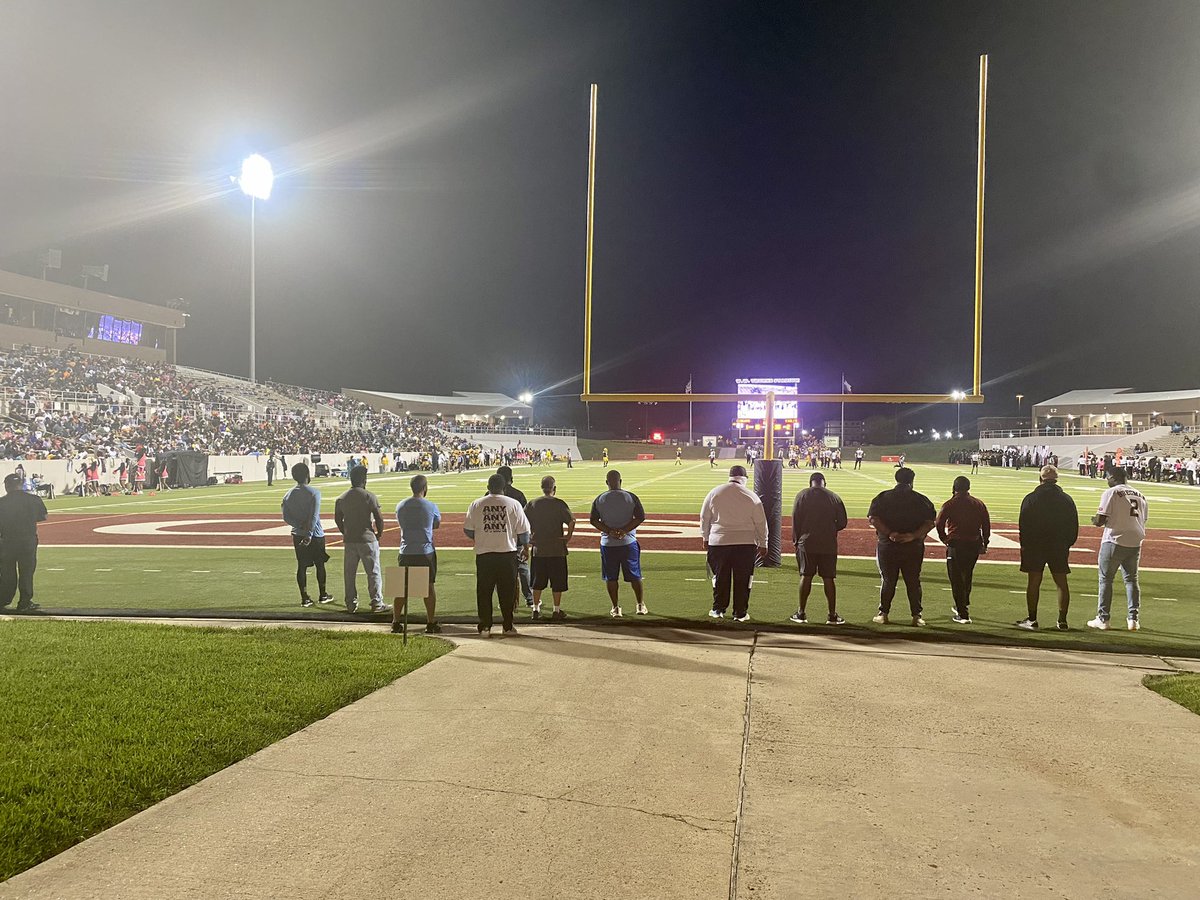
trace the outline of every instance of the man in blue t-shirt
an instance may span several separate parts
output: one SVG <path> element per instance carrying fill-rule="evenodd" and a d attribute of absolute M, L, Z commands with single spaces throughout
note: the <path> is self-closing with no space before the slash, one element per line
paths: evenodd
<path fill-rule="evenodd" d="M 436 600 L 435 583 L 437 567 L 437 557 L 433 542 L 433 531 L 440 526 L 441 517 L 438 507 L 427 499 L 428 483 L 426 476 L 417 474 L 410 482 L 412 496 L 400 502 L 394 511 L 402 534 L 397 565 L 403 567 L 425 567 L 429 569 L 429 592 L 425 600 L 427 615 L 426 633 L 440 633 L 441 629 L 436 620 Z M 401 613 L 401 602 L 395 602 L 393 606 L 394 612 L 393 632 L 400 630 L 398 619 Z"/>
<path fill-rule="evenodd" d="M 327 591 L 326 563 L 329 557 L 326 551 L 325 538 L 320 518 L 321 493 L 309 485 L 310 469 L 305 463 L 297 463 L 290 472 L 297 485 L 284 495 L 281 505 L 283 519 L 291 527 L 297 566 L 296 579 L 301 595 L 301 605 L 308 608 L 314 605 L 307 591 L 307 569 L 315 566 L 319 592 L 319 603 L 326 604 L 334 599 Z"/>
<path fill-rule="evenodd" d="M 600 549 L 603 579 L 612 605 L 610 615 L 614 618 L 623 617 L 618 598 L 619 586 L 618 578 L 623 572 L 625 580 L 631 584 L 637 604 L 636 613 L 640 615 L 648 614 L 644 601 L 642 577 L 640 567 L 640 548 L 636 538 L 636 528 L 645 521 L 645 515 L 640 499 L 632 493 L 621 489 L 621 477 L 618 471 L 610 470 L 605 477 L 609 489 L 594 500 L 590 513 L 590 524 L 602 534 Z"/>

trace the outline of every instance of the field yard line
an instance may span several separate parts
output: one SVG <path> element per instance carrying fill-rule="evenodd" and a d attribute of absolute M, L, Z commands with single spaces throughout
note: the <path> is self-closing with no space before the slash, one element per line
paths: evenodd
<path fill-rule="evenodd" d="M 683 474 L 697 470 L 707 465 L 707 460 L 690 466 L 674 469 L 662 475 L 639 482 L 635 483 L 631 487 L 639 488 L 671 478 Z"/>

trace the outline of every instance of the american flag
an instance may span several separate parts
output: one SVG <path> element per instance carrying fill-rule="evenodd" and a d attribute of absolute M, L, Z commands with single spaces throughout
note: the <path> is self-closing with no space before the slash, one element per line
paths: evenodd
<path fill-rule="evenodd" d="M 689 374 L 689 380 L 686 385 L 684 391 L 685 393 L 689 394 L 693 393 L 693 376 Z"/>
<path fill-rule="evenodd" d="M 843 375 L 842 382 L 842 388 L 844 392 L 848 393 L 852 393 L 852 389 L 851 385 L 847 382 Z"/>

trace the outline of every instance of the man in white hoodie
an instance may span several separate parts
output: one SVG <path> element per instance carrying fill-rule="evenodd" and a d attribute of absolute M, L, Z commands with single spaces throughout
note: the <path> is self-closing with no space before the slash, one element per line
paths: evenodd
<path fill-rule="evenodd" d="M 708 556 L 708 563 L 715 576 L 712 608 L 708 615 L 713 618 L 723 618 L 729 603 L 732 586 L 734 622 L 749 621 L 748 606 L 755 563 L 765 552 L 768 534 L 766 518 L 761 499 L 745 486 L 747 475 L 744 466 L 736 465 L 731 468 L 729 482 L 714 488 L 706 497 L 701 508 L 701 533 Z"/>

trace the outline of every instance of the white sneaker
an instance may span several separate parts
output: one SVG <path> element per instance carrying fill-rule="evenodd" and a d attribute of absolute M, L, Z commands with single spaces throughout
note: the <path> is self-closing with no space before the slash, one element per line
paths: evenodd
<path fill-rule="evenodd" d="M 744 623 L 750 620 L 748 613 L 746 613 L 741 616 L 733 616 L 733 621 L 740 623 Z"/>
<path fill-rule="evenodd" d="M 716 619 L 723 619 L 725 614 L 715 609 L 710 609 L 708 612 L 708 617 Z"/>
<path fill-rule="evenodd" d="M 1140 620 L 1136 618 L 1128 618 L 1127 621 L 1127 627 L 1129 631 L 1136 631 L 1140 630 Z"/>
<path fill-rule="evenodd" d="M 1098 617 L 1090 620 L 1086 623 L 1089 628 L 1100 630 L 1110 630 L 1110 625 L 1108 621 L 1102 620 Z"/>
<path fill-rule="evenodd" d="M 922 617 L 918 616 L 914 616 L 912 619 L 912 625 L 915 627 L 922 627 L 926 625 L 925 621 Z"/>
<path fill-rule="evenodd" d="M 636 609 L 636 615 L 648 615 L 648 610 L 644 602 L 638 602 Z"/>
<path fill-rule="evenodd" d="M 613 606 L 610 611 L 610 617 L 614 618 L 618 618 L 623 617 L 623 614 L 621 608 L 617 606 Z"/>
<path fill-rule="evenodd" d="M 876 624 L 889 624 L 889 619 L 888 614 L 880 613 L 873 617 L 872 622 Z"/>

